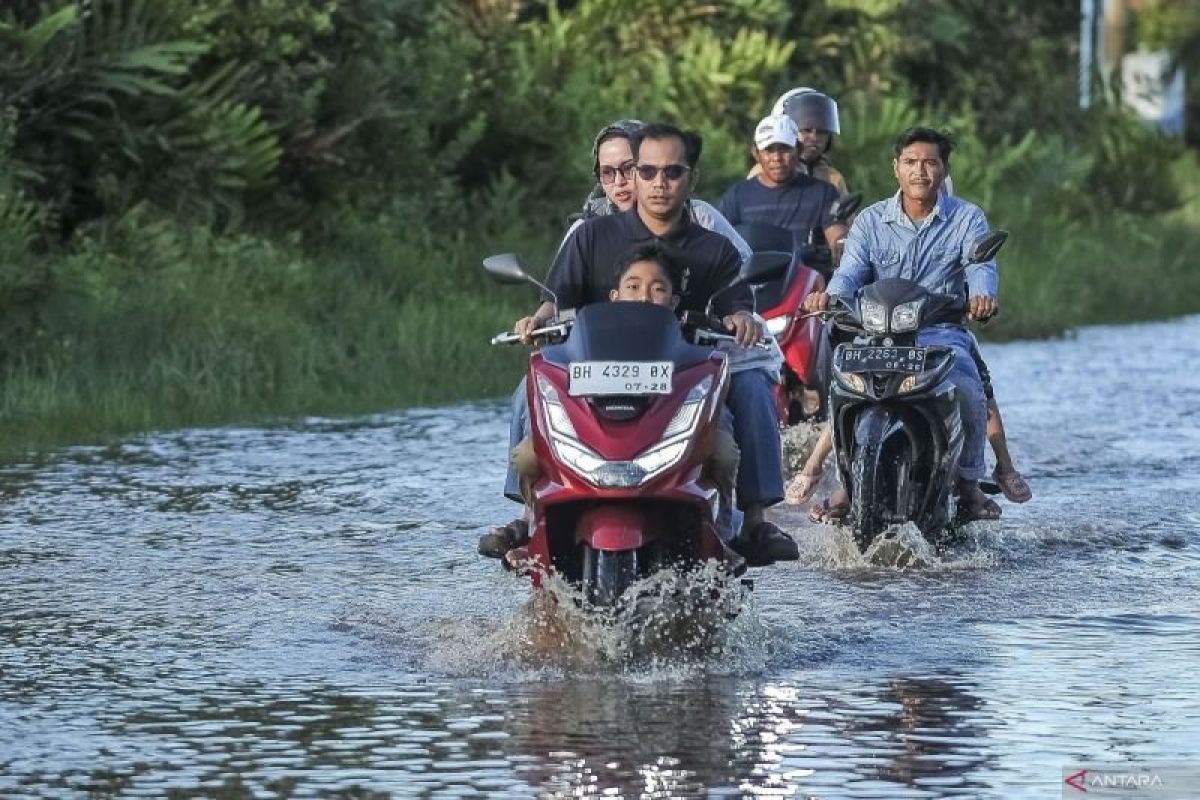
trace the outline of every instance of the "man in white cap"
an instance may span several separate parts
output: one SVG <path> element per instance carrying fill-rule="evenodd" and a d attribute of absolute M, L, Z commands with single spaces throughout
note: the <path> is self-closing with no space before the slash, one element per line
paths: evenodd
<path fill-rule="evenodd" d="M 734 184 L 721 199 L 718 210 L 735 226 L 750 222 L 766 223 L 790 230 L 798 247 L 818 240 L 814 234 L 823 233 L 825 242 L 833 244 L 835 265 L 840 251 L 839 243 L 848 233 L 845 225 L 833 219 L 832 207 L 839 197 L 838 190 L 830 184 L 797 170 L 797 128 L 791 118 L 783 113 L 766 117 L 756 127 L 752 152 L 760 170 L 757 175 Z"/>
<path fill-rule="evenodd" d="M 812 176 L 833 184 L 843 197 L 850 194 L 845 178 L 829 161 L 829 152 L 833 149 L 834 137 L 840 133 L 840 123 L 837 103 L 832 97 L 811 87 L 798 87 L 783 94 L 773 106 L 772 114 L 787 114 L 796 125 L 798 133 L 797 165 L 800 170 Z"/>

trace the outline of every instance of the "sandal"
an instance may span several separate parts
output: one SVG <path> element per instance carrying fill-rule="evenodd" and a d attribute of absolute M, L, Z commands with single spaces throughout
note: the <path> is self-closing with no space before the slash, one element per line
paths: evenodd
<path fill-rule="evenodd" d="M 992 474 L 993 479 L 1006 499 L 1014 503 L 1026 503 L 1033 497 L 1031 489 L 1020 473 L 1014 469 L 1008 472 L 1003 472 L 997 467 Z"/>
<path fill-rule="evenodd" d="M 849 513 L 850 507 L 849 500 L 845 499 L 830 503 L 832 497 L 824 500 L 810 510 L 809 517 L 810 521 L 817 524 L 838 524 L 845 520 Z"/>
<path fill-rule="evenodd" d="M 978 521 L 991 521 L 1000 519 L 1002 512 L 1000 506 L 990 499 L 985 499 L 983 503 L 975 506 L 969 506 L 962 503 L 961 498 L 957 511 L 957 523 L 962 524 Z"/>
<path fill-rule="evenodd" d="M 815 492 L 823 473 L 823 469 L 813 474 L 802 472 L 796 475 L 788 484 L 785 490 L 785 503 L 793 505 L 801 505 L 810 499 Z"/>
<path fill-rule="evenodd" d="M 485 534 L 481 536 L 478 542 L 478 551 L 480 555 L 491 558 L 503 558 L 511 550 L 529 542 L 529 525 L 525 519 L 516 519 L 504 525 L 493 527 Z"/>

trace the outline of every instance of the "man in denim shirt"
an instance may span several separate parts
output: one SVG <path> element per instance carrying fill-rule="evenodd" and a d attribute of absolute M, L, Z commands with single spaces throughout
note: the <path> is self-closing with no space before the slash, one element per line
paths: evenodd
<path fill-rule="evenodd" d="M 829 304 L 829 294 L 852 298 L 863 285 L 884 278 L 903 278 L 915 281 L 934 293 L 963 295 L 965 289 L 967 314 L 974 319 L 987 319 L 997 312 L 998 275 L 994 261 L 966 265 L 977 240 L 990 231 L 983 211 L 967 201 L 939 192 L 947 177 L 953 141 L 935 130 L 917 127 L 903 132 L 895 142 L 893 168 L 900 188 L 897 194 L 864 210 L 855 221 L 847 238 L 842 259 L 825 292 L 814 292 L 804 301 L 807 310 L 825 310 Z M 960 511 L 965 519 L 994 519 L 1000 516 L 1000 507 L 984 495 L 977 483 L 985 475 L 984 448 L 986 425 L 986 402 L 980 375 L 971 356 L 971 334 L 961 325 L 939 324 L 919 331 L 918 343 L 923 346 L 944 345 L 957 351 L 951 379 L 957 387 L 964 432 L 964 444 L 958 467 Z"/>

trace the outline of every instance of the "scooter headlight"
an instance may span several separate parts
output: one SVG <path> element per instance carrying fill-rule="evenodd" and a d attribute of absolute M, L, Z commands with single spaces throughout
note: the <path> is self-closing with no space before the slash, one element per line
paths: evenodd
<path fill-rule="evenodd" d="M 563 405 L 556 389 L 544 376 L 537 375 L 537 384 L 539 392 L 542 399 L 547 423 L 553 434 L 577 441 L 578 435 Z"/>
<path fill-rule="evenodd" d="M 589 477 L 608 463 L 593 452 L 583 447 L 557 438 L 553 443 L 558 456 L 574 470 L 585 477 Z"/>
<path fill-rule="evenodd" d="M 662 439 L 666 440 L 681 434 L 688 433 L 694 428 L 704 403 L 711 391 L 713 381 L 711 376 L 707 376 L 690 390 L 684 401 L 662 435 Z"/>
<path fill-rule="evenodd" d="M 902 333 L 917 330 L 920 317 L 920 312 L 924 302 L 924 298 L 899 305 L 893 309 L 891 317 L 891 331 L 895 333 Z"/>
<path fill-rule="evenodd" d="M 690 390 L 666 429 L 660 442 L 633 459 L 626 461 L 608 461 L 582 444 L 579 440 L 554 386 L 539 375 L 538 387 L 543 403 L 552 445 L 561 461 L 582 477 L 595 485 L 610 488 L 627 488 L 645 483 L 678 463 L 686 452 L 690 437 L 698 423 L 704 406 L 711 394 L 714 382 L 711 376 L 706 377 Z"/>
<path fill-rule="evenodd" d="M 773 336 L 777 338 L 781 337 L 787 329 L 792 320 L 792 315 L 784 315 L 766 320 L 765 329 Z"/>
<path fill-rule="evenodd" d="M 881 303 L 863 298 L 860 302 L 860 309 L 863 326 L 866 331 L 873 334 L 881 335 L 888 333 L 888 321 L 886 307 Z"/>

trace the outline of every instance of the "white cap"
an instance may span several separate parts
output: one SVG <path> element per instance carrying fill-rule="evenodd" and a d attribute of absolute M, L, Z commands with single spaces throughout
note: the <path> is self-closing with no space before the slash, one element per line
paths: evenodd
<path fill-rule="evenodd" d="M 791 147 L 796 147 L 799 134 L 797 127 L 789 116 L 782 114 L 775 114 L 764 118 L 755 129 L 754 140 L 756 147 L 761 150 L 767 148 L 773 144 L 781 144 Z"/>

